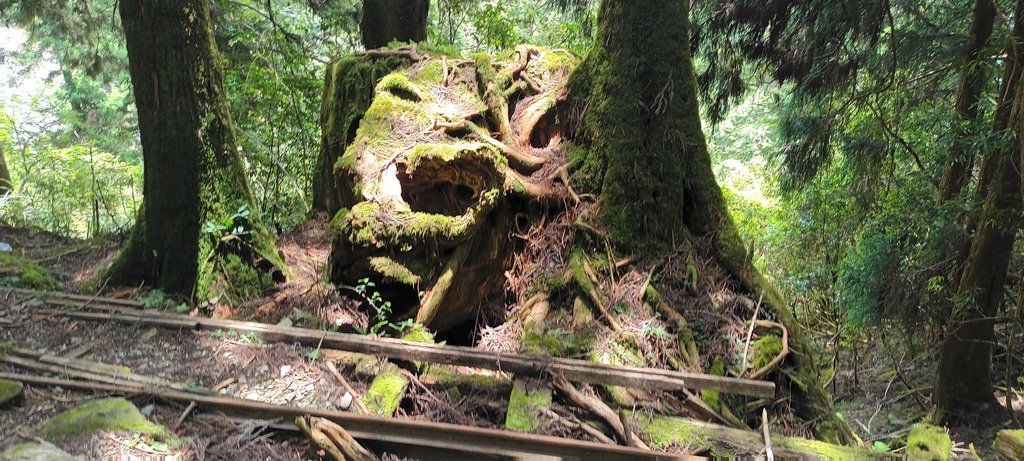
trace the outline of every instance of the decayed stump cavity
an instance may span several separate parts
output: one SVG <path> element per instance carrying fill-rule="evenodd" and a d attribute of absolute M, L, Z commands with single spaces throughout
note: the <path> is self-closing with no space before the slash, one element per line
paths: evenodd
<path fill-rule="evenodd" d="M 499 61 L 481 53 L 472 59 L 425 55 L 412 46 L 391 50 L 375 50 L 359 56 L 368 62 L 404 56 L 408 64 L 375 81 L 371 105 L 347 133 L 323 133 L 350 139 L 334 166 L 335 184 L 343 203 L 333 222 L 337 235 L 330 262 L 332 279 L 340 285 L 353 286 L 368 277 L 392 303 L 393 317 L 413 318 L 436 331 L 449 330 L 474 319 L 484 298 L 502 295 L 516 245 L 513 235 L 518 224 L 533 206 L 558 205 L 569 193 L 564 181 L 565 155 L 552 111 L 576 58 L 569 53 L 523 46 Z M 352 88 L 347 74 L 329 69 L 324 101 L 335 101 L 334 88 Z M 343 115 L 350 109 L 341 105 L 327 108 Z"/>

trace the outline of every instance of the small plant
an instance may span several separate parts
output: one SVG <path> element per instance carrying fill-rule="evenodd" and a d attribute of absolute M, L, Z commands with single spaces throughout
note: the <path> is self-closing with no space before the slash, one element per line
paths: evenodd
<path fill-rule="evenodd" d="M 353 287 L 344 287 L 354 292 L 364 299 L 375 312 L 373 323 L 369 329 L 369 333 L 378 337 L 387 327 L 399 333 L 416 325 L 415 321 L 408 319 L 396 324 L 390 321 L 389 317 L 392 313 L 392 306 L 391 302 L 384 299 L 378 290 L 371 290 L 377 286 L 368 278 L 363 278 Z"/>
<path fill-rule="evenodd" d="M 229 240 L 251 234 L 251 229 L 248 223 L 251 212 L 246 204 L 242 204 L 234 214 L 217 222 L 211 221 L 206 222 L 203 228 L 204 233 L 211 234 L 219 237 L 223 240 Z"/>
<path fill-rule="evenodd" d="M 306 357 L 309 361 L 314 362 L 320 359 L 322 355 L 320 349 L 311 349 L 306 352 Z"/>

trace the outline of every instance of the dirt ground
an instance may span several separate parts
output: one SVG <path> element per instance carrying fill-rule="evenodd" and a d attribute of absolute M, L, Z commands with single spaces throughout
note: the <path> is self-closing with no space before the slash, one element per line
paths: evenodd
<path fill-rule="evenodd" d="M 212 388 L 226 382 L 221 394 L 271 403 L 339 410 L 346 401 L 344 388 L 323 366 L 324 360 L 333 360 L 357 393 L 364 394 L 373 378 L 373 368 L 348 355 L 344 357 L 286 344 L 263 344 L 256 338 L 231 332 L 180 331 L 34 314 L 23 305 L 30 299 L 10 295 L 0 298 L 0 340 L 24 349 L 58 355 L 84 350 L 83 359 L 130 367 L 134 373 Z M 915 344 L 914 350 L 878 341 L 885 328 L 864 332 L 842 348 L 835 360 L 840 372 L 830 380 L 829 389 L 835 396 L 838 410 L 868 445 L 877 441 L 896 448 L 914 423 L 927 415 L 935 352 L 925 344 Z M 191 441 L 187 447 L 172 453 L 161 452 L 125 434 L 103 434 L 84 440 L 68 440 L 59 444 L 68 451 L 92 459 L 124 458 L 128 454 L 147 459 L 317 459 L 324 456 L 300 434 L 268 430 L 271 421 L 235 421 L 214 415 L 190 414 L 177 425 L 185 406 L 141 396 L 133 400 L 139 408 L 152 410 L 151 418 Z M 302 327 L 319 328 L 333 325 L 345 332 L 367 327 L 369 318 L 325 279 L 330 240 L 326 217 L 309 221 L 277 240 L 293 273 L 275 292 L 241 305 L 233 312 L 220 312 L 233 318 L 277 324 L 283 321 Z M 39 262 L 72 293 L 94 277 L 115 257 L 122 242 L 115 239 L 81 242 L 38 231 L 0 226 L 0 240 L 11 245 L 16 254 Z M 436 383 L 412 384 L 397 416 L 486 427 L 502 426 L 508 391 L 453 392 Z M 0 411 L 0 449 L 27 437 L 24 429 L 75 404 L 103 394 L 34 386 L 27 388 L 22 404 Z M 991 444 L 995 432 L 1024 419 L 1024 399 L 1015 393 L 1010 399 L 1016 413 L 950 429 L 959 455 L 969 460 L 971 443 L 984 459 L 993 459 Z M 509 338 L 522 333 L 511 323 L 483 329 L 478 346 L 495 350 L 509 349 Z M 103 290 L 108 297 L 135 298 L 146 293 L 140 289 Z M 561 433 L 559 428 L 547 428 L 552 435 L 583 436 Z M 997 375 L 1005 373 L 997 360 Z M 8 364 L 0 369 L 17 371 Z"/>

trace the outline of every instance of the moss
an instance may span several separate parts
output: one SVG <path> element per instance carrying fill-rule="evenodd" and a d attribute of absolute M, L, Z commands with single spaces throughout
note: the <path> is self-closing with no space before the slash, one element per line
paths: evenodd
<path fill-rule="evenodd" d="M 440 60 L 434 59 L 428 61 L 414 69 L 411 79 L 414 83 L 437 84 L 444 82 L 444 63 Z"/>
<path fill-rule="evenodd" d="M 403 332 L 402 337 L 403 340 L 408 341 L 427 344 L 435 344 L 435 339 L 434 334 L 421 324 L 415 324 Z"/>
<path fill-rule="evenodd" d="M 412 287 L 419 286 L 421 279 L 405 266 L 388 257 L 371 257 L 369 260 L 370 267 L 379 274 L 383 276 L 386 281 L 392 281 Z"/>
<path fill-rule="evenodd" d="M 388 92 L 400 98 L 414 102 L 420 102 L 423 98 L 422 91 L 410 81 L 408 77 L 400 73 L 391 73 L 381 79 L 377 86 L 376 91 L 381 92 Z"/>
<path fill-rule="evenodd" d="M 493 178 L 487 178 L 487 182 L 495 183 L 499 175 L 503 176 L 508 160 L 492 146 L 479 143 L 456 142 L 451 144 L 434 143 L 430 144 L 418 144 L 407 154 L 406 159 L 407 164 L 406 171 L 411 175 L 422 165 L 426 164 L 439 165 L 445 165 L 460 160 L 471 162 L 481 162 L 488 165 L 484 170 L 493 174 Z"/>
<path fill-rule="evenodd" d="M 0 379 L 0 406 L 3 406 L 20 395 L 24 387 L 22 383 L 4 379 Z"/>
<path fill-rule="evenodd" d="M 681 419 L 657 416 L 651 417 L 641 417 L 637 419 L 639 430 L 645 440 L 652 444 L 654 448 L 665 448 L 675 446 L 710 446 L 709 441 L 693 423 Z"/>
<path fill-rule="evenodd" d="M 401 370 L 393 364 L 387 363 L 379 372 L 371 384 L 363 400 L 370 412 L 382 416 L 393 416 L 400 404 L 409 383 L 408 379 L 402 375 Z"/>
<path fill-rule="evenodd" d="M 993 446 L 998 455 L 999 459 L 1024 459 L 1024 430 L 1002 430 L 997 433 Z"/>
<path fill-rule="evenodd" d="M 428 127 L 431 123 L 431 118 L 418 103 L 397 96 L 388 92 L 379 92 L 361 120 L 357 134 L 357 139 L 363 139 L 370 146 L 378 145 L 391 138 L 398 120 L 406 120 L 419 126 Z"/>
<path fill-rule="evenodd" d="M 54 445 L 44 441 L 42 442 L 25 442 L 16 444 L 11 446 L 0 455 L 0 459 L 7 461 L 80 461 L 84 458 L 73 456 Z"/>
<path fill-rule="evenodd" d="M 913 461 L 944 461 L 952 459 L 952 442 L 948 433 L 942 428 L 926 423 L 918 423 L 912 428 L 907 439 L 907 447 L 906 452 L 908 460 Z"/>
<path fill-rule="evenodd" d="M 751 356 L 749 361 L 752 370 L 757 370 L 765 366 L 775 358 L 782 350 L 782 343 L 780 337 L 773 335 L 766 335 L 751 343 Z"/>
<path fill-rule="evenodd" d="M 541 386 L 534 389 L 529 389 L 526 382 L 517 380 L 514 384 L 509 400 L 505 423 L 506 427 L 510 430 L 521 432 L 533 432 L 541 427 L 540 409 L 550 408 L 552 401 L 552 389 Z"/>
<path fill-rule="evenodd" d="M 532 355 L 559 357 L 575 357 L 580 355 L 590 348 L 595 339 L 592 333 L 573 330 L 568 331 L 558 328 L 551 328 L 546 325 L 542 325 L 537 328 L 531 328 L 526 330 L 521 341 L 521 346 L 524 353 Z"/>
<path fill-rule="evenodd" d="M 725 457 L 746 456 L 763 451 L 763 438 L 759 432 L 729 428 L 688 419 L 663 416 L 640 416 L 637 421 L 642 436 L 656 448 L 690 446 L 709 447 L 716 457 Z M 821 459 L 841 461 L 848 460 L 891 458 L 885 454 L 813 440 L 791 437 L 773 436 L 776 455 L 789 459 Z"/>
<path fill-rule="evenodd" d="M 551 73 L 562 72 L 569 72 L 579 64 L 579 58 L 570 51 L 562 49 L 556 50 L 545 50 L 541 51 L 539 57 L 536 61 L 536 68 L 543 72 Z"/>
<path fill-rule="evenodd" d="M 172 438 L 170 433 L 162 426 L 151 422 L 130 402 L 123 398 L 116 397 L 88 401 L 55 416 L 43 422 L 36 428 L 35 433 L 45 440 L 53 442 L 69 437 L 94 433 L 100 431 L 118 431 L 133 432 L 167 440 Z"/>
<path fill-rule="evenodd" d="M 45 290 L 53 290 L 59 288 L 59 283 L 44 269 L 36 263 L 30 260 L 17 257 L 7 252 L 0 252 L 0 286 L 5 286 Z"/>
<path fill-rule="evenodd" d="M 720 411 L 721 407 L 721 395 L 719 391 L 703 390 L 700 394 L 700 398 L 711 408 L 716 411 Z M 708 371 L 708 374 L 716 376 L 724 376 L 725 369 L 724 364 L 721 358 L 716 358 Z"/>

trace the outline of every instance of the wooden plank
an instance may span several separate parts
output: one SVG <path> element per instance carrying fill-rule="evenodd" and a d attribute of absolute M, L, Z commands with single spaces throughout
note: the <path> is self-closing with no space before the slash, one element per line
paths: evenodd
<path fill-rule="evenodd" d="M 259 334 L 264 341 L 283 342 L 297 342 L 305 346 L 335 349 L 397 359 L 465 366 L 537 377 L 552 375 L 562 376 L 570 381 L 654 390 L 700 389 L 757 397 L 774 397 L 776 388 L 773 382 L 674 371 L 670 370 L 607 365 L 582 360 L 490 352 L 467 347 L 424 344 L 388 338 L 373 338 L 366 336 L 230 320 L 213 319 L 131 309 L 116 305 L 107 305 L 98 300 L 86 308 L 106 311 L 112 314 L 63 311 L 45 311 L 80 318 L 112 320 L 158 326 L 182 327 L 193 324 L 205 330 L 231 330 Z"/>
<path fill-rule="evenodd" d="M 328 410 L 293 407 L 233 398 L 198 394 L 158 388 L 124 388 L 115 385 L 77 381 L 6 372 L 0 372 L 0 378 L 31 384 L 132 394 L 143 394 L 183 402 L 195 402 L 206 409 L 218 409 L 235 414 L 243 413 L 290 419 L 302 415 L 319 416 L 330 420 L 344 427 L 358 439 L 398 443 L 412 443 L 417 445 L 499 455 L 518 454 L 568 457 L 590 460 L 682 460 L 698 458 L 562 438 L 414 420 L 387 418 Z"/>

